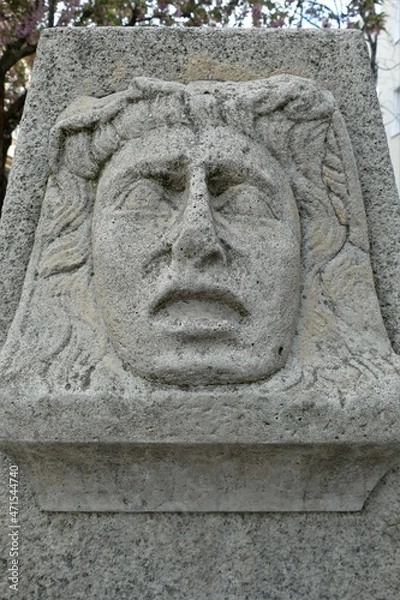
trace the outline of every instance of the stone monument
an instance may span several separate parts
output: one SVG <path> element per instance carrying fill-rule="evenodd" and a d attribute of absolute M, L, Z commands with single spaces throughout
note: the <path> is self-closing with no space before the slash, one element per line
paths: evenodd
<path fill-rule="evenodd" d="M 366 212 L 377 187 L 367 187 L 366 162 L 357 151 L 367 141 L 361 118 L 349 122 L 352 105 L 329 80 L 328 67 L 355 68 L 332 55 L 349 46 L 362 55 L 361 80 L 367 64 L 359 34 L 217 32 L 119 31 L 49 32 L 44 35 L 25 125 L 9 197 L 30 200 L 20 189 L 31 145 L 36 142 L 47 166 L 32 176 L 41 218 L 33 202 L 27 210 L 35 224 L 35 238 L 25 235 L 29 265 L 15 268 L 7 235 L 7 216 L 15 230 L 16 218 L 10 199 L 4 223 L 4 290 L 14 275 L 14 289 L 3 297 L 7 335 L 0 357 L 1 447 L 28 476 L 40 509 L 70 515 L 77 512 L 184 513 L 210 513 L 330 512 L 360 511 L 374 486 L 399 461 L 400 365 L 392 332 L 400 307 L 389 305 L 394 289 L 400 286 L 400 273 L 377 300 L 376 281 L 383 288 L 392 274 L 369 239 Z M 99 47 L 104 40 L 111 53 L 98 73 L 92 64 L 89 81 L 82 71 L 73 83 L 63 76 L 49 77 L 53 42 L 61 42 L 61 56 L 72 55 L 74 65 L 87 63 L 83 48 Z M 150 45 L 160 40 L 185 49 L 187 57 L 162 75 L 158 67 L 126 57 L 123 43 Z M 56 100 L 45 128 L 33 124 L 38 101 L 54 86 Z M 300 65 L 290 65 L 287 42 L 300 49 Z M 243 64 L 255 40 L 264 57 Z M 399 207 L 382 197 L 376 201 L 394 212 L 393 227 L 399 218 Z M 204 598 L 196 587 L 168 597 Z M 319 66 L 316 70 L 306 49 L 319 53 Z M 282 64 L 274 64 L 276 46 L 282 50 Z M 250 597 L 290 597 L 257 592 Z M 367 84 L 352 83 L 366 97 Z M 145 597 L 138 587 L 130 587 L 134 597 Z M 222 42 L 222 61 L 214 56 Z M 364 110 L 377 107 L 364 99 Z M 42 120 L 47 115 L 44 105 L 39 111 Z M 19 298 L 18 283 L 25 278 Z"/>

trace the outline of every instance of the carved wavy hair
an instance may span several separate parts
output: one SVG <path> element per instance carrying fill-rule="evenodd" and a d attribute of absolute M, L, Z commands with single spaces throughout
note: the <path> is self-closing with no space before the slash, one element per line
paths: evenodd
<path fill-rule="evenodd" d="M 375 297 L 366 302 L 362 311 L 352 290 L 345 306 L 338 295 L 338 274 L 342 294 L 349 280 L 367 280 L 373 288 L 368 257 L 368 240 L 362 199 L 355 162 L 346 128 L 332 95 L 320 89 L 313 81 L 289 75 L 280 75 L 266 79 L 243 83 L 196 82 L 185 85 L 144 78 L 136 78 L 127 90 L 101 98 L 80 98 L 64 111 L 52 129 L 50 143 L 50 174 L 35 243 L 20 306 L 3 353 L 8 372 L 29 371 L 69 389 L 85 389 L 96 366 L 112 350 L 96 304 L 91 249 L 91 221 L 98 179 L 109 158 L 129 140 L 138 139 L 152 128 L 186 125 L 197 131 L 206 125 L 227 125 L 262 143 L 279 162 L 289 178 L 298 207 L 302 229 L 302 298 L 298 328 L 293 350 L 305 364 L 312 355 L 316 361 L 322 344 L 331 345 L 332 362 L 343 360 L 339 348 L 360 346 L 360 332 L 368 329 L 361 346 L 373 347 L 377 339 L 386 340 Z M 338 335 L 346 343 L 337 345 Z"/>

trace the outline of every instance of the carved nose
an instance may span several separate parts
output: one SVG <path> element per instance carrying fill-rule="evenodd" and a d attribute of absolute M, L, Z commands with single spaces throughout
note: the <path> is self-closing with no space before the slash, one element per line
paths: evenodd
<path fill-rule="evenodd" d="M 179 226 L 180 226 L 179 232 L 172 246 L 173 257 L 179 261 L 190 261 L 197 266 L 203 266 L 208 264 L 225 263 L 226 261 L 225 253 L 217 234 L 215 223 L 209 201 L 209 193 L 205 181 L 193 179 L 191 183 L 189 199 Z"/>

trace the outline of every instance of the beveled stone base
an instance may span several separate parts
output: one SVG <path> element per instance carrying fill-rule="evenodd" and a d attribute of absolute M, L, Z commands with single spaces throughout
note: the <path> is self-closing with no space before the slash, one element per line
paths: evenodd
<path fill-rule="evenodd" d="M 117 512 L 294 512 L 315 511 L 324 512 L 357 511 L 361 510 L 370 492 L 399 457 L 400 447 L 332 445 L 199 445 L 65 444 L 31 444 L 10 445 L 8 452 L 17 459 L 20 468 L 30 472 L 40 506 L 44 511 Z"/>

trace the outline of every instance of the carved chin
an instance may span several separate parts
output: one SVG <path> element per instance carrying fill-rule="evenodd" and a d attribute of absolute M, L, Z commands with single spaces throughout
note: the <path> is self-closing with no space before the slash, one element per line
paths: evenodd
<path fill-rule="evenodd" d="M 279 357 L 273 356 L 267 357 L 261 362 L 258 357 L 246 356 L 237 357 L 240 362 L 239 367 L 234 361 L 234 356 L 226 356 L 222 353 L 218 356 L 203 355 L 197 353 L 188 353 L 183 359 L 170 354 L 159 357 L 157 361 L 151 363 L 143 361 L 139 363 L 136 360 L 134 364 L 124 363 L 126 369 L 146 379 L 179 386 L 219 385 L 251 383 L 267 379 L 284 366 L 286 357 Z"/>
<path fill-rule="evenodd" d="M 278 335 L 260 337 L 254 342 L 248 341 L 246 326 L 241 327 L 236 321 L 232 323 L 227 320 L 207 318 L 203 316 L 190 320 L 183 317 L 174 321 L 157 321 L 156 331 L 150 326 L 146 327 L 140 322 L 136 322 L 135 335 L 128 336 L 126 328 L 123 333 L 118 325 L 108 322 L 108 332 L 116 353 L 127 371 L 146 379 L 174 385 L 213 385 L 249 383 L 267 379 L 284 367 L 292 345 L 294 334 L 294 318 L 291 327 L 283 327 Z"/>

